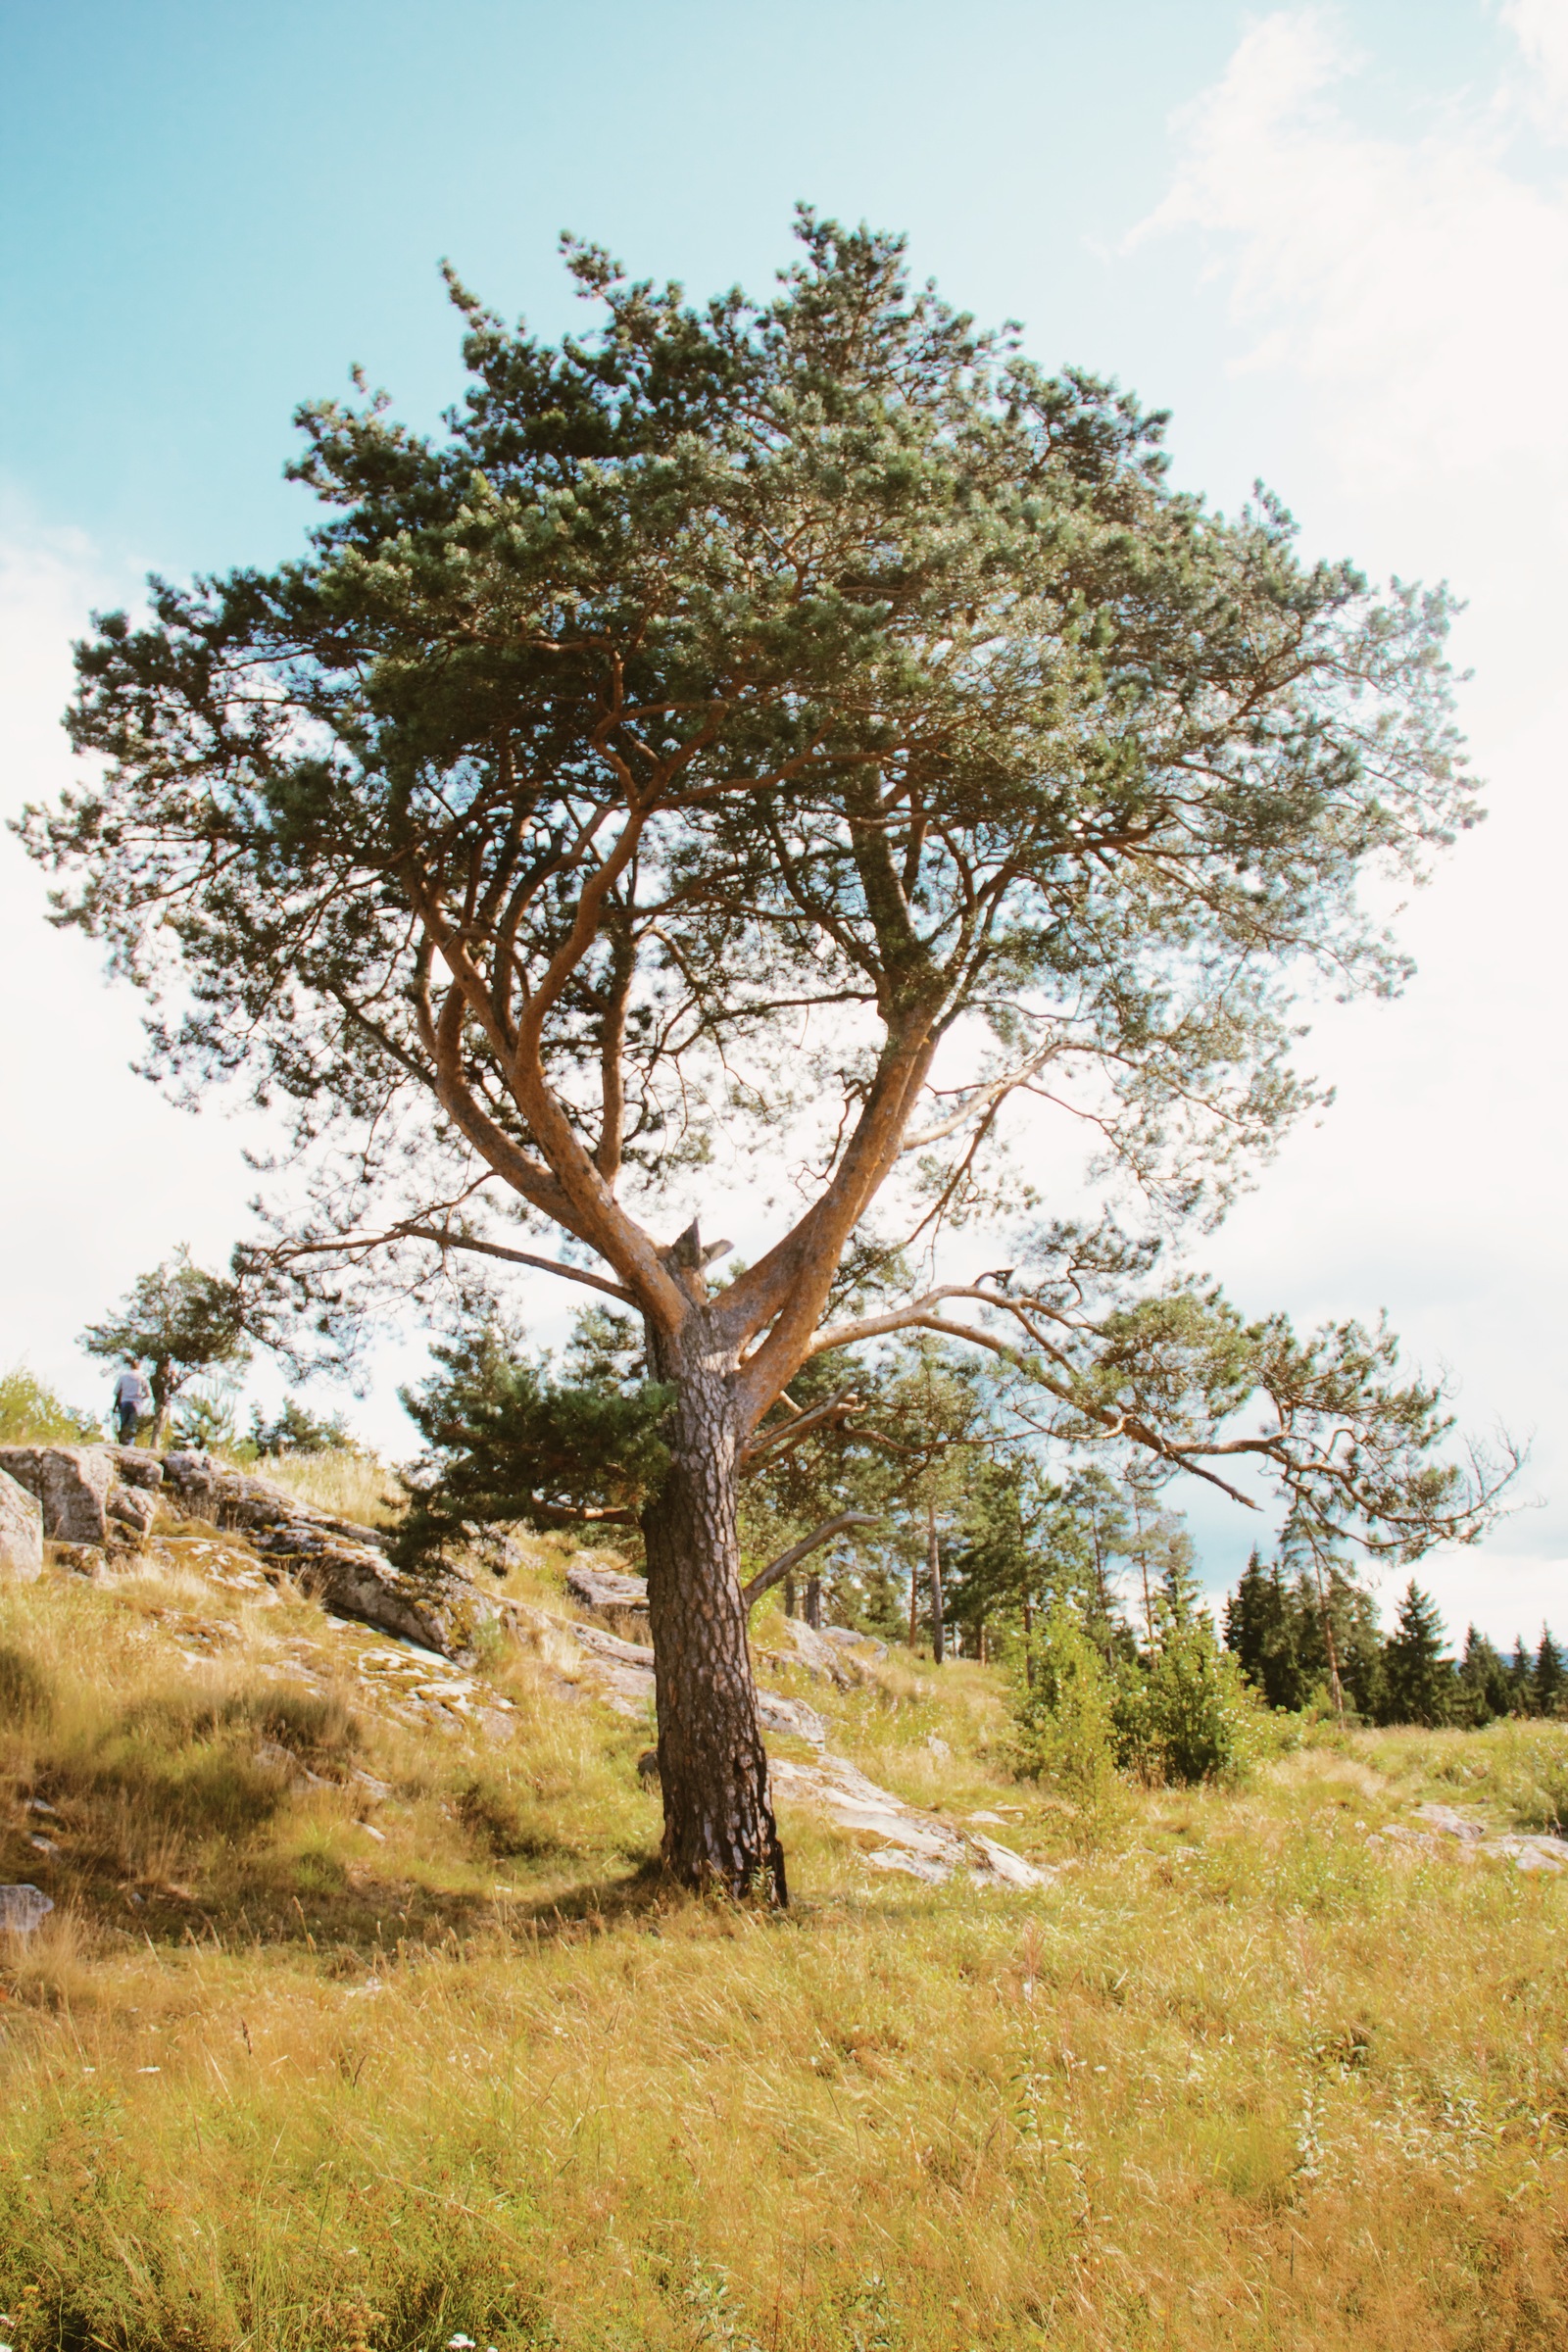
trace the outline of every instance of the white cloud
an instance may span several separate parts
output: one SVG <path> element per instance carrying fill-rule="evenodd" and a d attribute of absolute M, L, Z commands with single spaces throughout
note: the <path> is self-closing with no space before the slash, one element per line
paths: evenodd
<path fill-rule="evenodd" d="M 1532 78 L 1534 112 L 1568 128 L 1568 0 L 1503 0 L 1498 14 L 1517 39 Z"/>
<path fill-rule="evenodd" d="M 1248 28 L 1221 79 L 1173 119 L 1177 162 L 1168 192 L 1132 241 L 1161 240 L 1224 292 L 1232 326 L 1227 368 L 1315 546 L 1355 551 L 1403 573 L 1447 574 L 1470 600 L 1458 651 L 1478 671 L 1462 707 L 1494 813 L 1402 924 L 1421 975 L 1399 1005 L 1335 1011 L 1320 1022 L 1306 1058 L 1341 1088 L 1324 1125 L 1298 1136 L 1220 1239 L 1216 1264 L 1250 1306 L 1283 1300 L 1303 1316 L 1389 1307 L 1415 1359 L 1452 1366 L 1467 1421 L 1500 1417 L 1537 1440 L 1533 1483 L 1549 1503 L 1431 1575 L 1452 1621 L 1471 1615 L 1500 1638 L 1551 1611 L 1568 1624 L 1567 1394 L 1560 1341 L 1568 1300 L 1559 1202 L 1568 1148 L 1560 1028 L 1564 1004 L 1559 875 L 1568 850 L 1568 707 L 1560 652 L 1564 560 L 1568 553 L 1568 445 L 1556 418 L 1568 358 L 1568 195 L 1544 168 L 1531 111 L 1550 101 L 1568 123 L 1568 5 L 1512 0 L 1501 10 L 1527 70 L 1419 115 L 1397 115 L 1335 14 L 1313 8 L 1277 12 Z"/>
<path fill-rule="evenodd" d="M 1333 404 L 1323 422 L 1345 476 L 1366 490 L 1433 483 L 1433 472 L 1491 475 L 1526 458 L 1544 459 L 1554 504 L 1562 502 L 1564 464 L 1544 453 L 1543 403 L 1553 399 L 1564 356 L 1568 267 L 1568 211 L 1557 188 L 1536 184 L 1512 164 L 1520 112 L 1506 89 L 1480 106 L 1448 108 L 1423 136 L 1403 140 L 1359 128 L 1334 101 L 1366 63 L 1327 12 L 1311 9 L 1269 16 L 1245 34 L 1222 80 L 1175 119 L 1181 161 L 1168 194 L 1134 238 L 1196 228 L 1213 243 L 1212 264 L 1229 281 L 1234 318 L 1251 332 L 1233 367 L 1287 373 Z M 1520 0 L 1505 13 L 1558 73 L 1568 99 L 1568 9 Z"/>
<path fill-rule="evenodd" d="M 142 1044 L 136 1000 L 128 989 L 104 987 L 99 951 L 75 934 L 54 931 L 44 920 L 46 884 L 8 832 L 0 832 L 0 1093 L 6 1148 L 0 1154 L 0 1232 L 5 1238 L 5 1277 L 0 1308 L 0 1370 L 22 1359 L 68 1397 L 97 1410 L 107 1394 L 106 1376 L 74 1344 L 83 1326 L 110 1308 L 136 1275 L 187 1241 L 200 1261 L 220 1267 L 248 1221 L 244 1210 L 257 1179 L 242 1158 L 243 1146 L 265 1141 L 259 1120 L 177 1111 L 130 1068 Z M 84 632 L 93 607 L 132 601 L 137 583 L 110 570 L 80 533 L 42 533 L 13 513 L 0 514 L 0 818 L 14 814 L 24 802 L 52 799 L 73 779 L 74 764 L 59 719 L 72 690 L 71 641 Z M 376 1412 L 350 1411 L 386 1446 L 405 1453 L 413 1437 L 388 1380 Z M 262 1364 L 251 1385 L 268 1397 L 282 1386 L 274 1368 Z"/>

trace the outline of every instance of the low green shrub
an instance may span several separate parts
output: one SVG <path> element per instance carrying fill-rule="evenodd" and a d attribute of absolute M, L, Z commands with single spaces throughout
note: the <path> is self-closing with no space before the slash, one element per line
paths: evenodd
<path fill-rule="evenodd" d="M 1066 1808 L 1077 1842 L 1089 1848 L 1100 1842 L 1120 1810 L 1114 1685 L 1101 1657 L 1072 1611 L 1059 1605 L 1052 1609 L 1032 1647 L 1027 1676 L 1016 1693 L 1013 1755 L 1020 1770 L 1049 1787 Z"/>
<path fill-rule="evenodd" d="M 1151 1659 L 1121 1663 L 1116 1680 L 1114 1705 L 1119 1761 L 1149 1787 L 1239 1780 L 1259 1755 L 1281 1746 L 1233 1656 L 1219 1645 L 1209 1619 L 1200 1613 L 1181 1624 L 1167 1626 Z"/>
<path fill-rule="evenodd" d="M 1293 1718 L 1271 1721 L 1202 1614 L 1166 1626 L 1151 1658 L 1104 1660 L 1070 1608 L 1054 1607 L 1033 1645 L 1028 1674 L 1015 1694 L 1013 1755 L 1019 1770 L 1051 1787 L 1067 1805 L 1085 1841 L 1095 1843 L 1117 1809 L 1117 1772 L 1130 1774 L 1146 1787 L 1238 1781 L 1264 1754 L 1283 1752 L 1298 1737 Z"/>

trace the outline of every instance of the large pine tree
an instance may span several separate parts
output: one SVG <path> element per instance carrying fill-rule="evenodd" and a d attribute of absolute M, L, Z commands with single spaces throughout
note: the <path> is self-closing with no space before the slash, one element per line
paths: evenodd
<path fill-rule="evenodd" d="M 36 854 L 76 877 L 64 910 L 156 996 L 179 957 L 181 1016 L 154 1029 L 153 1062 L 198 1088 L 228 1075 L 297 1111 L 299 1161 L 318 1178 L 270 1262 L 321 1269 L 351 1322 L 341 1272 L 389 1251 L 407 1280 L 466 1250 L 589 1285 L 641 1321 L 662 1465 L 636 1504 L 648 1563 L 667 1864 L 684 1882 L 784 1894 L 748 1655 L 737 1496 L 747 1467 L 796 1414 L 790 1385 L 811 1357 L 909 1330 L 948 1333 L 1026 1368 L 1051 1432 L 1137 1447 L 1227 1486 L 1226 1461 L 1270 1472 L 1298 1514 L 1402 1557 L 1474 1530 L 1484 1498 L 1432 1454 L 1446 1426 L 1437 1391 L 1396 1381 L 1392 1339 L 1348 1322 L 1304 1341 L 1279 1316 L 1250 1324 L 1202 1285 L 1146 1287 L 1151 1255 L 1104 1227 L 1038 1226 L 998 1272 L 950 1269 L 870 1302 L 841 1268 L 988 1206 L 983 1152 L 1027 1089 L 1074 1106 L 1171 1212 L 1211 1204 L 1312 1097 L 1288 1066 L 1299 975 L 1387 992 L 1403 968 L 1355 894 L 1364 867 L 1415 871 L 1475 813 L 1450 723 L 1444 595 L 1397 588 L 1380 602 L 1348 564 L 1301 564 L 1277 502 L 1222 517 L 1168 482 L 1158 416 L 1084 373 L 1049 377 L 908 279 L 899 241 L 804 219 L 802 258 L 773 299 L 691 305 L 575 248 L 570 265 L 603 326 L 552 346 L 504 325 L 458 285 L 472 381 L 443 439 L 402 428 L 382 402 L 307 407 L 299 475 L 325 510 L 302 560 L 154 591 L 147 626 L 111 614 L 82 651 L 74 731 L 94 775 L 28 830 Z M 727 1286 L 692 1213 L 700 1196 L 755 1184 L 741 1213 L 772 1227 Z M 518 1392 L 519 1410 L 545 1430 L 551 1399 Z"/>

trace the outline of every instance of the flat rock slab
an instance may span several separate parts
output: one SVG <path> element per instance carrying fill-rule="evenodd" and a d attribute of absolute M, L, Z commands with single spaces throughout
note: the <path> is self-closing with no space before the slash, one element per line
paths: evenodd
<path fill-rule="evenodd" d="M 648 1629 L 648 1598 L 646 1578 L 607 1568 L 589 1559 L 574 1560 L 566 1570 L 565 1583 L 568 1596 L 583 1609 L 622 1620 L 629 1618 L 638 1621 L 637 1631 Z"/>
<path fill-rule="evenodd" d="M 1446 1805 L 1430 1803 L 1415 1808 L 1413 1817 L 1426 1828 L 1449 1836 L 1467 1843 L 1480 1843 L 1487 1836 L 1486 1826 Z"/>
<path fill-rule="evenodd" d="M 1510 1861 L 1517 1870 L 1557 1872 L 1568 1866 L 1568 1840 L 1548 1833 L 1492 1833 L 1486 1824 L 1443 1804 L 1425 1804 L 1414 1809 L 1411 1823 L 1392 1823 L 1369 1835 L 1367 1844 L 1408 1854 L 1452 1855 L 1456 1858 L 1480 1856 Z"/>
<path fill-rule="evenodd" d="M 963 1833 L 901 1801 L 847 1763 L 831 1759 L 809 1767 L 775 1758 L 769 1768 L 775 1790 L 855 1834 L 877 1841 L 863 1856 L 868 1868 L 904 1873 L 934 1885 L 946 1881 L 957 1867 L 966 1867 L 978 1883 L 1035 1888 L 1050 1884 L 1055 1875 L 983 1835 Z"/>
<path fill-rule="evenodd" d="M 758 1653 L 775 1667 L 799 1667 L 839 1689 L 848 1689 L 865 1680 L 859 1661 L 848 1654 L 846 1648 L 801 1619 L 784 1617 L 772 1622 L 785 1646 L 779 1650 Z"/>
<path fill-rule="evenodd" d="M 587 1684 L 615 1711 L 638 1720 L 656 1703 L 655 1653 L 650 1646 L 631 1642 L 599 1627 L 559 1618 L 542 1611 L 527 1611 L 514 1604 L 516 1616 L 549 1625 L 555 1634 L 574 1644 L 584 1667 Z M 763 1730 L 798 1738 L 820 1751 L 825 1745 L 828 1728 L 822 1716 L 804 1702 L 758 1688 L 756 1694 L 759 1719 Z"/>

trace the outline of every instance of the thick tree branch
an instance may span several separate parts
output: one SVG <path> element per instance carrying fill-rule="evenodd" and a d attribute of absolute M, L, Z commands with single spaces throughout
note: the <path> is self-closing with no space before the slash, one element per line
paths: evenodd
<path fill-rule="evenodd" d="M 820 1525 L 781 1554 L 742 1588 L 742 1601 L 748 1610 L 808 1555 L 840 1532 L 855 1526 L 869 1526 L 877 1523 L 875 1514 L 847 1511 Z"/>

